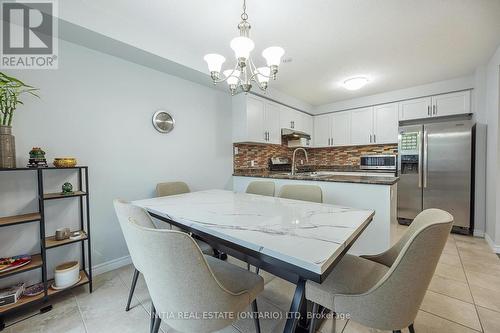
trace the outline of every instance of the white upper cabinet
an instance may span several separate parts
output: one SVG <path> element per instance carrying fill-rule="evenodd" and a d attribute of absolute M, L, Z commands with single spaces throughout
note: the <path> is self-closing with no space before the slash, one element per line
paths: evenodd
<path fill-rule="evenodd" d="M 373 115 L 374 128 L 373 137 L 372 139 L 373 143 L 377 144 L 398 143 L 398 103 L 391 103 L 382 105 L 374 106 L 373 111 L 374 117 Z"/>
<path fill-rule="evenodd" d="M 257 142 L 266 142 L 266 134 L 264 128 L 265 109 L 265 105 L 264 101 L 248 96 L 246 106 L 246 141 Z"/>
<path fill-rule="evenodd" d="M 301 125 L 302 131 L 313 136 L 313 118 L 311 115 L 301 112 Z"/>
<path fill-rule="evenodd" d="M 421 98 L 403 101 L 399 103 L 399 120 L 408 120 L 426 118 L 431 116 L 431 97 L 425 97 Z"/>
<path fill-rule="evenodd" d="M 369 107 L 365 108 L 356 109 L 351 111 L 351 145 L 364 145 L 369 144 L 373 142 L 373 107 Z"/>
<path fill-rule="evenodd" d="M 280 106 L 277 104 L 272 102 L 266 101 L 265 106 L 265 122 L 264 129 L 268 132 L 267 137 L 267 142 L 274 144 L 281 144 L 281 140 L 280 117 Z"/>
<path fill-rule="evenodd" d="M 463 91 L 461 92 L 451 93 L 433 96 L 432 99 L 432 116 L 445 116 L 459 114 L 465 114 L 471 112 L 470 98 L 470 91 Z"/>
<path fill-rule="evenodd" d="M 408 120 L 455 115 L 466 114 L 471 113 L 470 90 L 458 92 L 436 95 L 435 96 L 415 99 L 400 102 L 399 113 L 399 120 Z"/>
<path fill-rule="evenodd" d="M 241 95 L 233 98 L 233 142 L 243 142 L 264 143 L 281 144 L 281 134 L 279 121 L 280 117 L 280 106 L 277 104 L 258 97 Z"/>
<path fill-rule="evenodd" d="M 349 145 L 351 142 L 351 111 L 344 111 L 342 112 L 336 112 L 332 114 L 332 138 L 333 146 L 338 146 Z"/>
<path fill-rule="evenodd" d="M 280 115 L 280 124 L 281 128 L 285 128 L 292 129 L 299 131 L 305 132 L 312 135 L 313 121 L 312 116 L 309 115 L 303 112 L 298 111 L 289 107 L 281 105 L 283 106 L 280 106 L 281 110 Z"/>
<path fill-rule="evenodd" d="M 319 115 L 314 117 L 314 135 L 313 137 L 314 147 L 326 147 L 331 146 L 332 134 L 332 114 L 327 114 L 325 115 Z"/>
<path fill-rule="evenodd" d="M 285 128 L 294 129 L 299 117 L 298 116 L 295 110 L 289 107 L 282 105 L 280 107 L 280 126 L 281 128 Z"/>

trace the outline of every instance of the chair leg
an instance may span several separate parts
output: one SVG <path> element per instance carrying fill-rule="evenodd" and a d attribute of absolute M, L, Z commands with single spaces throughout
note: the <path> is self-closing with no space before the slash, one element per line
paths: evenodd
<path fill-rule="evenodd" d="M 252 308 L 253 316 L 256 332 L 257 333 L 261 333 L 260 326 L 259 315 L 256 298 L 252 303 Z"/>
<path fill-rule="evenodd" d="M 125 310 L 128 311 L 130 310 L 130 306 L 131 302 L 134 292 L 140 272 L 136 269 L 134 271 L 131 288 L 129 294 L 127 303 L 126 308 Z"/>
<path fill-rule="evenodd" d="M 153 330 L 156 319 L 156 310 L 153 303 L 151 303 L 151 311 L 150 328 L 150 332 L 154 331 Z"/>
<path fill-rule="evenodd" d="M 161 322 L 161 319 L 158 315 L 155 319 L 154 324 L 152 331 L 152 333 L 158 333 L 159 331 L 160 326 Z"/>
<path fill-rule="evenodd" d="M 309 324 L 309 333 L 314 333 L 316 328 L 317 318 L 317 317 L 319 310 L 319 306 L 317 303 L 313 303 L 312 316 L 312 317 Z"/>
<path fill-rule="evenodd" d="M 410 333 L 415 333 L 415 329 L 414 328 L 413 323 L 408 326 L 409 332 Z"/>

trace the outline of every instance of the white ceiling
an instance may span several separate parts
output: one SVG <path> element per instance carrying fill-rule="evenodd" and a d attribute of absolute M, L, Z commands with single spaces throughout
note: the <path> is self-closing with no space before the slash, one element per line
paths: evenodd
<path fill-rule="evenodd" d="M 500 0 L 247 0 L 249 21 L 252 25 L 251 37 L 257 45 L 253 55 L 255 63 L 264 63 L 260 53 L 267 46 L 278 45 L 286 49 L 285 58 L 293 58 L 292 62 L 282 64 L 278 81 L 272 83 L 273 87 L 313 105 L 319 105 L 471 74 L 477 66 L 486 62 L 500 43 Z M 224 67 L 234 66 L 233 55 L 228 42 L 236 36 L 242 0 L 150 0 L 146 1 L 128 0 L 65 0 L 59 2 L 61 18 L 203 72 L 208 71 L 202 57 L 209 52 L 222 53 L 228 60 Z M 347 77 L 361 74 L 368 75 L 373 81 L 361 90 L 352 92 L 340 87 L 338 83 Z"/>

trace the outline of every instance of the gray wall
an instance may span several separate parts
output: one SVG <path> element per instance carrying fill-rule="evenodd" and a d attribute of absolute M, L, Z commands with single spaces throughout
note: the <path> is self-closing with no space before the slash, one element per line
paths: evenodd
<path fill-rule="evenodd" d="M 40 89 L 41 100 L 25 97 L 25 105 L 18 109 L 13 123 L 19 166 L 26 165 L 30 148 L 38 145 L 45 150 L 49 161 L 58 156 L 75 156 L 81 164 L 90 166 L 91 211 L 94 266 L 127 256 L 128 252 L 112 207 L 112 200 L 119 197 L 132 200 L 153 196 L 156 182 L 172 180 L 184 180 L 195 190 L 214 188 L 230 188 L 232 168 L 231 119 L 231 102 L 228 94 L 60 40 L 59 70 L 20 70 L 7 72 Z M 0 173 L 0 216 L 4 216 L 36 210 L 35 190 L 36 184 L 34 173 Z M 34 253 L 40 249 L 37 240 L 38 226 L 34 224 L 2 228 L 0 234 L 0 257 L 23 253 Z M 47 232 L 52 233 L 56 228 L 69 225 L 77 226 L 76 216 L 77 200 L 67 199 L 47 203 Z M 176 121 L 176 128 L 169 135 L 161 135 L 151 125 L 151 115 L 158 109 L 170 110 Z M 66 179 L 75 183 L 74 173 L 67 171 L 51 171 L 45 181 L 51 190 L 57 191 Z M 76 245 L 50 250 L 49 261 L 51 266 L 63 260 L 73 258 L 78 254 Z"/>

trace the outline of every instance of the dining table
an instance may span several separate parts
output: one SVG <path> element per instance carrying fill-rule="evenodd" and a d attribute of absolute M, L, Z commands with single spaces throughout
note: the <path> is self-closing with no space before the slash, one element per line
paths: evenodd
<path fill-rule="evenodd" d="M 144 208 L 153 217 L 182 229 L 205 241 L 220 253 L 225 253 L 258 268 L 295 284 L 296 286 L 284 328 L 284 333 L 307 332 L 307 306 L 305 298 L 305 282 L 309 280 L 322 283 L 372 220 L 375 213 L 373 210 L 340 206 L 259 195 L 233 192 L 228 190 L 213 189 L 133 201 L 134 205 Z"/>

